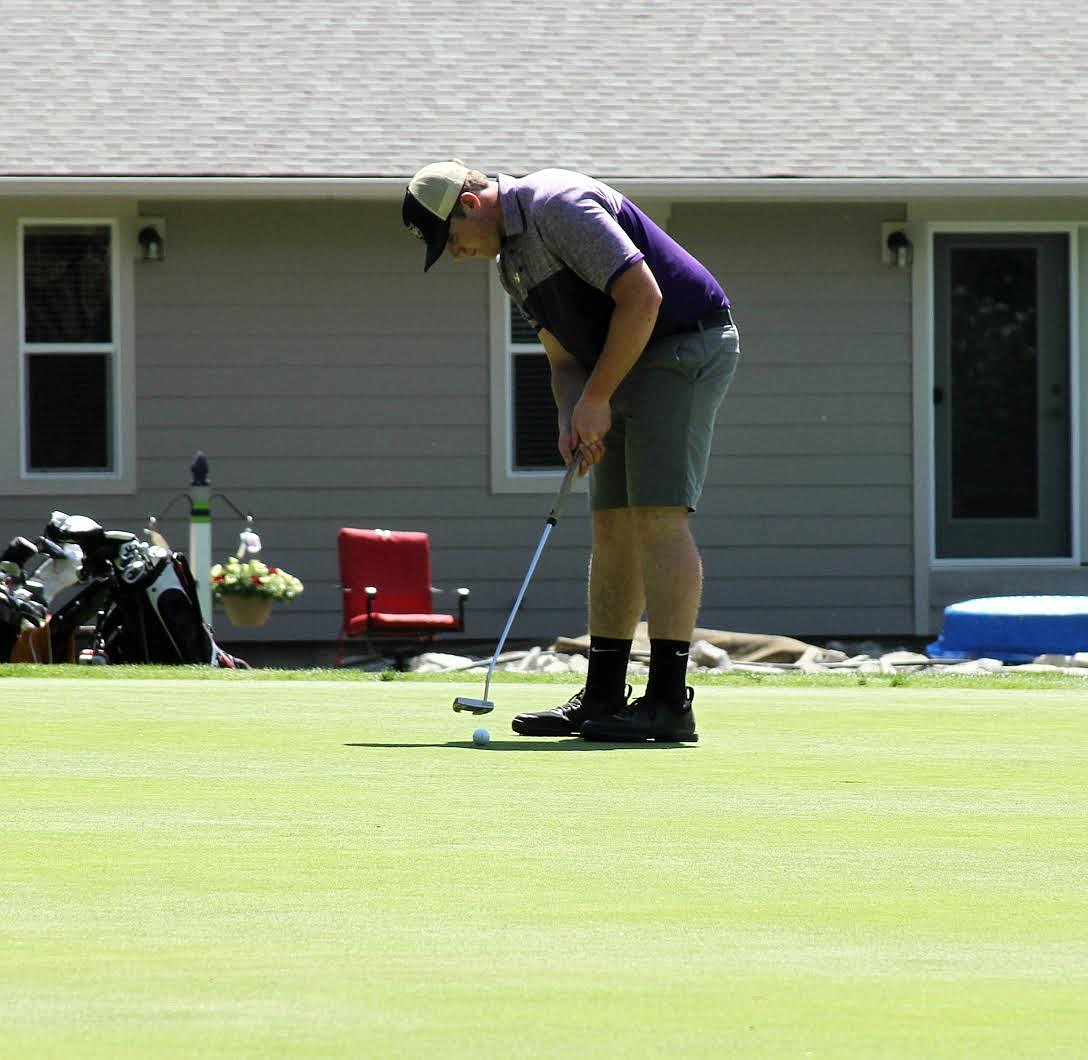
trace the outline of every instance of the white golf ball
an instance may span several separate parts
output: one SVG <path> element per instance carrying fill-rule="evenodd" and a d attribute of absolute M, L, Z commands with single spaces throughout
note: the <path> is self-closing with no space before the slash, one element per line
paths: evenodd
<path fill-rule="evenodd" d="M 472 739 L 475 745 L 479 747 L 484 747 L 488 745 L 490 741 L 490 736 L 489 731 L 485 728 L 477 728 L 473 733 Z"/>

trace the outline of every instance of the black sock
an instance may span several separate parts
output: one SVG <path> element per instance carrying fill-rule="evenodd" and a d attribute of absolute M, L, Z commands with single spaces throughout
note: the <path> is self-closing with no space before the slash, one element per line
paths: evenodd
<path fill-rule="evenodd" d="M 610 701 L 622 699 L 625 690 L 627 670 L 632 644 L 631 640 L 619 639 L 591 636 L 588 670 L 586 681 L 586 696 L 590 699 Z"/>
<path fill-rule="evenodd" d="M 686 679 L 690 645 L 685 641 L 658 639 L 650 639 L 651 655 L 646 693 L 647 698 L 668 704 L 680 705 L 686 701 Z"/>

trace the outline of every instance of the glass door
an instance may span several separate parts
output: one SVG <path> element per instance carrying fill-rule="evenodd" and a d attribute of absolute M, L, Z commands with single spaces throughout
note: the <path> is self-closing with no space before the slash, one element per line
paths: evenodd
<path fill-rule="evenodd" d="M 934 247 L 935 305 L 934 423 L 936 558 L 1006 558 L 1063 557 L 1071 554 L 1069 282 L 1069 248 L 1066 234 L 937 234 Z"/>

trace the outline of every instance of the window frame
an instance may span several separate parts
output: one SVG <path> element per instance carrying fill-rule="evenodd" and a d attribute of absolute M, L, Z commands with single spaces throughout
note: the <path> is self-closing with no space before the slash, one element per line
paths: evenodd
<path fill-rule="evenodd" d="M 514 444 L 513 359 L 516 354 L 538 352 L 544 356 L 544 347 L 538 343 L 514 343 L 510 340 L 511 302 L 497 275 L 497 270 L 491 269 L 489 273 L 489 313 L 491 388 L 490 394 L 491 462 L 491 487 L 493 493 L 549 493 L 557 489 L 563 475 L 563 468 L 519 470 L 514 467 Z M 585 479 L 579 479 L 575 488 L 585 489 Z"/>
<path fill-rule="evenodd" d="M 67 492 L 75 488 L 88 493 L 132 492 L 133 460 L 131 449 L 131 425 L 134 420 L 132 373 L 129 363 L 131 298 L 125 296 L 132 283 L 131 265 L 126 258 L 121 220 L 115 216 L 76 213 L 63 215 L 20 215 L 15 226 L 17 283 L 16 328 L 18 434 L 15 482 L 22 492 Z M 25 237 L 28 229 L 47 228 L 106 228 L 109 234 L 110 342 L 97 343 L 47 343 L 27 342 Z M 29 369 L 30 356 L 73 355 L 106 355 L 107 404 L 110 418 L 107 439 L 111 466 L 105 469 L 58 468 L 54 469 L 30 468 Z"/>

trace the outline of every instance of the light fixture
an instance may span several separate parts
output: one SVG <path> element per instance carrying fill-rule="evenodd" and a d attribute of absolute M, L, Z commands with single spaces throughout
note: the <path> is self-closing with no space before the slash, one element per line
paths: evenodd
<path fill-rule="evenodd" d="M 143 261 L 150 262 L 156 262 L 164 260 L 165 255 L 164 240 L 159 227 L 154 224 L 148 224 L 140 229 L 137 237 L 141 248 L 141 256 Z"/>
<path fill-rule="evenodd" d="M 913 245 L 905 232 L 901 229 L 895 229 L 887 233 L 885 241 L 886 254 L 884 260 L 898 268 L 905 268 L 911 265 L 913 260 Z"/>

